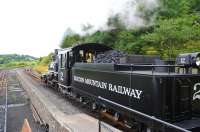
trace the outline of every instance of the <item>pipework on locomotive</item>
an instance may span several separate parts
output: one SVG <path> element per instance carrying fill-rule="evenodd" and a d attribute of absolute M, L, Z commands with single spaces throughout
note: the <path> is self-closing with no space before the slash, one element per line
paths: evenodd
<path fill-rule="evenodd" d="M 122 52 L 114 50 L 113 49 L 102 44 L 91 43 L 90 43 L 76 45 L 65 49 L 56 49 L 54 55 L 53 60 L 49 66 L 49 71 L 42 76 L 42 80 L 50 87 L 55 89 L 65 95 L 80 99 L 80 102 L 88 102 L 92 107 L 90 108 L 107 111 L 113 115 L 117 120 L 121 120 L 129 126 L 135 128 L 139 131 L 169 131 L 170 129 L 158 123 L 154 129 L 151 128 L 151 122 L 146 118 L 136 114 L 119 106 L 123 106 L 129 109 L 134 110 L 155 118 L 175 124 L 184 128 L 185 129 L 195 131 L 200 129 L 200 53 L 179 54 L 175 60 L 163 61 L 159 56 L 137 55 L 132 55 Z M 100 97 L 115 103 L 103 102 L 103 101 L 99 104 L 97 101 Z"/>

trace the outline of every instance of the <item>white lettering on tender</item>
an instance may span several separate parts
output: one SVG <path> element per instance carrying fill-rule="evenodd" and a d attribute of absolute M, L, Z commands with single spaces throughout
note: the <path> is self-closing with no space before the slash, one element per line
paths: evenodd
<path fill-rule="evenodd" d="M 195 93 L 193 95 L 193 100 L 199 99 L 200 101 L 200 83 L 196 83 L 194 86 L 194 89 Z"/>
<path fill-rule="evenodd" d="M 81 77 L 77 76 L 72 77 L 74 78 L 74 81 L 87 84 L 88 85 L 103 89 L 113 92 L 118 93 L 124 95 L 125 95 L 139 99 L 141 99 L 141 95 L 143 92 L 143 91 L 136 89 L 134 89 L 118 85 L 114 85 L 110 83 L 109 84 L 105 82 L 94 80 L 87 78 L 85 78 Z"/>

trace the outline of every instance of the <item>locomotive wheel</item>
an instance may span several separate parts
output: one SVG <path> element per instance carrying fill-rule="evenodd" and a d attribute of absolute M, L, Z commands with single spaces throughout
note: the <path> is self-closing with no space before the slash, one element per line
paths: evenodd
<path fill-rule="evenodd" d="M 97 108 L 97 104 L 96 103 L 92 103 L 92 110 L 96 110 Z"/>
<path fill-rule="evenodd" d="M 83 97 L 79 97 L 79 102 L 83 102 L 84 101 Z"/>
<path fill-rule="evenodd" d="M 114 120 L 117 121 L 119 120 L 120 116 L 121 115 L 117 112 L 115 112 L 114 116 Z"/>
<path fill-rule="evenodd" d="M 77 97 L 73 96 L 73 92 L 71 90 L 69 93 L 69 96 L 76 98 Z"/>
<path fill-rule="evenodd" d="M 107 112 L 107 110 L 108 109 L 104 108 L 103 107 L 102 112 L 106 113 L 104 112 Z"/>

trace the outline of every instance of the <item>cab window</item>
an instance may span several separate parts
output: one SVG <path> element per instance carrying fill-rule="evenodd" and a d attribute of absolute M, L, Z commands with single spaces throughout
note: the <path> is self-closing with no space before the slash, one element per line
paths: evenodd
<path fill-rule="evenodd" d="M 60 54 L 60 68 L 64 68 L 65 62 L 65 56 L 62 54 Z"/>
<path fill-rule="evenodd" d="M 94 60 L 94 56 L 91 52 L 87 52 L 89 53 L 86 53 L 86 62 L 88 63 L 92 63 Z"/>

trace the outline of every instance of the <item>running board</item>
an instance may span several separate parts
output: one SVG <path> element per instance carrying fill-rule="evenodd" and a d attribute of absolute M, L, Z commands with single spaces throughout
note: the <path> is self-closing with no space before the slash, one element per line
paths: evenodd
<path fill-rule="evenodd" d="M 65 94 L 69 94 L 69 90 L 71 89 L 71 86 L 68 86 L 58 83 L 59 87 L 59 89 L 61 92 L 61 93 Z"/>

